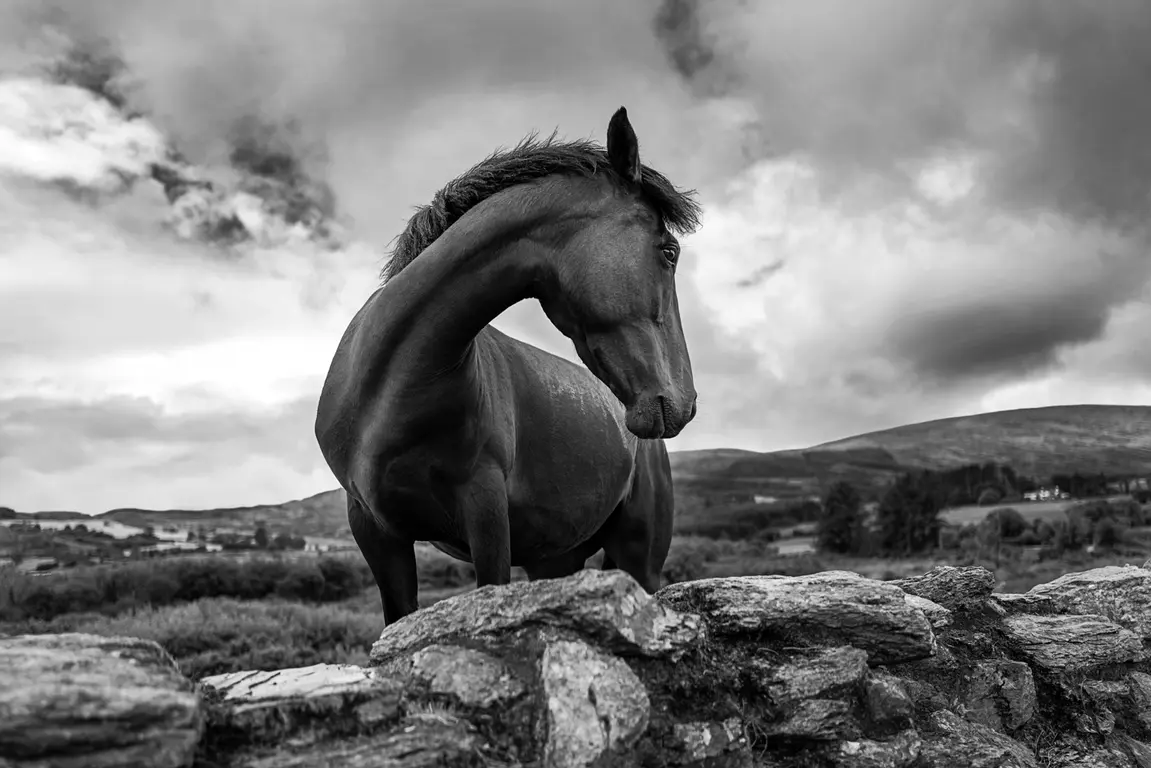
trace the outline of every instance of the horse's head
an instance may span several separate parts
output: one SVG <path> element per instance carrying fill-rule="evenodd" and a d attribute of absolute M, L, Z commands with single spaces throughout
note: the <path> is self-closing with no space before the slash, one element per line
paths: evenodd
<path fill-rule="evenodd" d="M 626 427 L 640 439 L 674 438 L 696 414 L 696 393 L 688 351 L 681 323 L 674 278 L 681 248 L 649 195 L 645 194 L 637 137 L 622 106 L 612 117 L 607 130 L 607 155 L 617 179 L 605 179 L 603 175 L 576 182 L 571 196 L 565 201 L 568 224 L 557 228 L 558 252 L 548 287 L 540 293 L 541 304 L 554 325 L 574 342 L 579 357 L 626 407 Z"/>

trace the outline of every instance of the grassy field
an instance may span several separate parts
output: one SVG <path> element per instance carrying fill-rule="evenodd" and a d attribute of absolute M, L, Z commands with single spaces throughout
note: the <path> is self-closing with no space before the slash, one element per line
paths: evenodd
<path fill-rule="evenodd" d="M 320 663 L 363 663 L 384 622 L 378 592 L 359 553 L 317 556 L 296 553 L 239 557 L 220 555 L 193 555 L 58 571 L 41 575 L 22 574 L 11 568 L 0 569 L 0 634 L 78 632 L 142 637 L 157 641 L 170 652 L 190 678 L 246 669 L 271 669 Z M 775 551 L 776 543 L 753 539 L 718 539 L 696 536 L 676 536 L 664 572 L 665 583 L 710 577 L 783 574 L 795 576 L 830 570 L 845 570 L 884 580 L 920 574 L 939 564 L 979 564 L 996 571 L 1000 591 L 1023 591 L 1068 572 L 1110 564 L 1142 563 L 1148 553 L 1110 551 L 1097 557 L 1076 551 L 1057 561 L 1024 563 L 1008 548 L 998 563 L 962 558 L 956 553 L 894 561 L 806 553 L 783 557 Z M 474 570 L 427 545 L 418 547 L 421 607 L 474 588 Z M 512 578 L 523 579 L 523 572 L 515 568 Z M 598 568 L 598 556 L 588 563 Z"/>
<path fill-rule="evenodd" d="M 940 518 L 949 523 L 957 525 L 977 524 L 996 508 L 1009 507 L 1016 510 L 1028 521 L 1037 519 L 1047 521 L 1066 520 L 1066 511 L 1082 501 L 1077 500 L 1058 500 L 1050 501 L 1003 503 L 992 506 L 969 505 L 945 509 L 940 514 Z M 1131 495 L 1116 495 L 1099 499 L 1110 502 L 1129 500 Z"/>

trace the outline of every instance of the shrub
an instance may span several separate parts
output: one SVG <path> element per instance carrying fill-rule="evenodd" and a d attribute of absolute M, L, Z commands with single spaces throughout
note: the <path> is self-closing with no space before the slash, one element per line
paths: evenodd
<path fill-rule="evenodd" d="M 218 556 L 188 556 L 164 558 L 63 571 L 49 576 L 15 575 L 0 593 L 0 621 L 31 619 L 49 620 L 68 613 L 93 612 L 113 615 L 134 608 L 180 604 L 207 598 L 227 597 L 248 600 L 277 596 L 306 601 L 335 602 L 357 594 L 372 582 L 370 571 L 360 557 L 329 556 L 292 558 L 266 557 L 246 559 Z"/>
<path fill-rule="evenodd" d="M 988 506 L 998 503 L 1002 498 L 1001 492 L 993 488 L 987 488 L 978 495 L 977 504 L 980 506 Z"/>

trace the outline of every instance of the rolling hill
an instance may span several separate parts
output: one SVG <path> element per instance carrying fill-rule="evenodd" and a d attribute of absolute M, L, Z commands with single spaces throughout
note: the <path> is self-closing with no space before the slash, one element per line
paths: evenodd
<path fill-rule="evenodd" d="M 1011 464 L 1019 473 L 1043 478 L 1059 471 L 1104 472 L 1109 474 L 1151 476 L 1151 407 L 1082 405 L 994 412 L 913 424 L 851 437 L 801 450 L 764 452 L 724 449 L 673 452 L 670 460 L 676 480 L 677 511 L 699 514 L 701 507 L 728 502 L 751 502 L 755 495 L 773 497 L 781 503 L 821 495 L 834 480 L 846 479 L 866 491 L 878 492 L 898 474 L 914 468 L 938 469 L 988 461 Z M 285 503 L 213 510 L 171 510 L 115 509 L 98 516 L 141 527 L 169 525 L 250 528 L 262 520 L 272 534 L 284 532 L 317 537 L 348 538 L 343 490 L 336 490 Z M 0 517 L 84 519 L 79 513 L 51 512 L 22 514 L 0 509 Z"/>

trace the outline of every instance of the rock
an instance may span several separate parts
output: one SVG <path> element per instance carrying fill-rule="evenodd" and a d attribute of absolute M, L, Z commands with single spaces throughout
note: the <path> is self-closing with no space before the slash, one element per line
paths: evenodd
<path fill-rule="evenodd" d="M 483 768 L 489 764 L 480 751 L 480 742 L 473 729 L 464 721 L 445 715 L 423 715 L 409 718 L 396 731 L 357 739 L 324 743 L 303 751 L 291 747 L 246 757 L 235 768 L 375 768 L 382 765 L 391 768 Z"/>
<path fill-rule="evenodd" d="M 858 735 L 858 725 L 851 715 L 852 703 L 857 699 L 859 687 L 868 672 L 866 653 L 850 646 L 822 651 L 811 657 L 776 666 L 757 661 L 752 662 L 752 686 L 766 694 L 778 713 L 776 721 L 759 726 L 767 733 L 777 736 L 827 740 Z"/>
<path fill-rule="evenodd" d="M 928 619 L 933 629 L 938 630 L 949 626 L 953 623 L 952 612 L 946 608 L 925 598 L 911 594 L 907 594 L 904 599 L 911 607 L 922 611 Z"/>
<path fill-rule="evenodd" d="M 670 585 L 655 595 L 663 603 L 677 609 L 705 613 L 709 631 L 724 636 L 801 636 L 809 641 L 826 645 L 846 643 L 867 651 L 872 665 L 926 658 L 936 652 L 936 640 L 930 623 L 923 611 L 909 605 L 902 590 L 894 586 L 842 571 L 832 571 L 802 577 L 758 576 L 704 579 Z"/>
<path fill-rule="evenodd" d="M 967 719 L 1003 732 L 1016 730 L 1031 720 L 1035 713 L 1037 704 L 1036 689 L 1030 667 L 1021 662 L 998 660 L 977 663 L 965 679 L 961 688 Z"/>
<path fill-rule="evenodd" d="M 1028 593 L 1050 598 L 1061 609 L 1069 613 L 1101 615 L 1134 632 L 1144 640 L 1151 640 L 1151 570 L 1135 566 L 1109 566 L 1063 576 L 1051 582 L 1033 587 Z"/>
<path fill-rule="evenodd" d="M 312 743 L 332 736 L 363 733 L 378 725 L 398 719 L 402 684 L 376 674 L 374 670 L 348 665 L 318 664 L 313 666 L 275 671 L 239 672 L 208 677 L 201 681 L 201 688 L 219 705 L 213 708 L 212 722 L 218 734 L 228 734 L 228 739 L 233 745 L 274 743 L 290 735 L 296 744 Z"/>
<path fill-rule="evenodd" d="M 693 721 L 673 725 L 673 735 L 678 747 L 683 753 L 682 760 L 676 762 L 700 761 L 710 758 L 715 758 L 726 753 L 744 750 L 748 744 L 742 724 L 738 718 L 729 718 L 721 722 Z"/>
<path fill-rule="evenodd" d="M 907 725 L 914 712 L 914 704 L 903 681 L 893 676 L 874 672 L 864 683 L 864 699 L 870 718 L 873 722 L 882 726 L 902 726 Z"/>
<path fill-rule="evenodd" d="M 646 689 L 624 661 L 606 655 L 581 642 L 557 640 L 548 644 L 541 659 L 540 672 L 547 715 L 540 720 L 547 730 L 543 737 L 545 763 L 554 768 L 583 768 L 607 753 L 631 746 L 648 726 L 650 705 Z"/>
<path fill-rule="evenodd" d="M 1139 723 L 1143 737 L 1151 738 L 1151 675 L 1137 671 L 1132 671 L 1128 676 L 1128 686 L 1131 704 L 1132 719 Z"/>
<path fill-rule="evenodd" d="M 776 666 L 764 662 L 752 660 L 750 667 L 757 672 L 753 677 L 753 685 L 759 690 L 768 695 L 776 706 L 784 708 L 806 699 L 835 697 L 857 688 L 868 674 L 867 653 L 847 646 L 818 652 L 811 657 Z"/>
<path fill-rule="evenodd" d="M 384 666 L 376 668 L 379 674 L 386 674 L 405 681 L 409 697 L 418 694 L 447 699 L 460 706 L 481 709 L 507 704 L 525 694 L 529 688 L 502 659 L 474 649 L 433 643 L 408 657 L 401 657 Z"/>
<path fill-rule="evenodd" d="M 932 730 L 930 734 L 920 733 L 924 740 L 920 753 L 921 764 L 935 768 L 1038 768 L 1033 752 L 1022 744 L 983 725 L 966 721 L 950 711 L 938 711 L 929 716 L 928 723 Z"/>
<path fill-rule="evenodd" d="M 845 741 L 831 757 L 831 763 L 839 768 L 910 768 L 918 759 L 923 741 L 913 729 L 902 732 L 892 739 L 881 741 L 869 740 Z"/>
<path fill-rule="evenodd" d="M 985 568 L 975 566 L 961 567 L 939 566 L 920 576 L 893 580 L 889 583 L 899 587 L 909 594 L 927 599 L 951 611 L 960 610 L 968 610 L 983 603 L 992 593 L 996 584 L 995 575 Z"/>
<path fill-rule="evenodd" d="M 989 604 L 999 609 L 1001 615 L 1029 614 L 1034 615 L 1047 615 L 1059 612 L 1059 607 L 1052 598 L 1044 595 L 1028 593 L 1023 594 L 997 593 L 990 596 Z"/>
<path fill-rule="evenodd" d="M 435 603 L 385 628 L 371 650 L 371 664 L 377 665 L 421 647 L 462 637 L 477 638 L 511 633 L 529 627 L 545 625 L 553 629 L 572 631 L 618 653 L 677 658 L 699 637 L 699 617 L 669 610 L 651 597 L 632 577 L 619 570 L 604 571 L 587 569 L 565 579 L 551 579 L 485 587 Z"/>
<path fill-rule="evenodd" d="M 1078 672 L 1123 662 L 1136 661 L 1142 659 L 1142 641 L 1133 633 L 1100 616 L 1041 616 L 1019 615 L 1003 619 L 1003 634 L 1037 665 L 1048 671 Z"/>
<path fill-rule="evenodd" d="M 106 766 L 145 766 L 163 768 L 191 765 L 205 720 L 203 703 L 190 682 L 183 677 L 171 657 L 154 642 L 132 638 L 69 634 L 27 635 L 0 638 L 0 765 L 10 768 L 102 768 Z"/>

